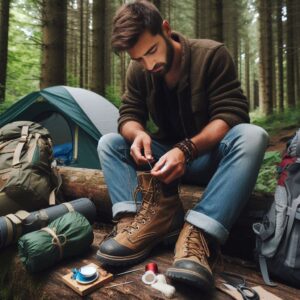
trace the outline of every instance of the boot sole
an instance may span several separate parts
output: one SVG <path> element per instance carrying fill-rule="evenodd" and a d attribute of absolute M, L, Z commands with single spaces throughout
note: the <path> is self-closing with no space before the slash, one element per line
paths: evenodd
<path fill-rule="evenodd" d="M 204 291 L 208 291 L 212 289 L 214 285 L 213 281 L 211 282 L 210 282 L 205 278 L 198 273 L 190 270 L 181 269 L 177 268 L 171 268 L 173 267 L 167 269 L 166 276 L 174 280 L 182 282 L 191 285 L 200 289 Z"/>
<path fill-rule="evenodd" d="M 175 244 L 177 240 L 180 230 L 176 231 L 168 234 L 168 235 L 161 239 L 157 239 L 156 242 L 139 252 L 128 256 L 113 256 L 103 253 L 99 250 L 98 250 L 96 255 L 98 260 L 103 264 L 105 265 L 116 266 L 126 266 L 130 265 L 135 264 L 143 260 L 149 255 L 153 248 L 157 246 L 158 244 L 162 243 L 167 246 Z"/>

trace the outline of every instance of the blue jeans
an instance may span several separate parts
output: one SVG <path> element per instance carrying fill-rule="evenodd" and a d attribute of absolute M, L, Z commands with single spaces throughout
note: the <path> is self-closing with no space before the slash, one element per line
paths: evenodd
<path fill-rule="evenodd" d="M 257 177 L 264 155 L 268 139 L 267 133 L 260 127 L 249 124 L 239 124 L 231 129 L 214 149 L 194 160 L 187 168 L 182 182 L 205 186 L 205 190 L 195 207 L 187 212 L 185 220 L 216 238 L 221 244 L 226 241 L 231 227 L 249 198 L 256 181 Z M 121 135 L 113 133 L 105 135 L 100 139 L 98 146 L 98 152 L 101 164 L 113 206 L 113 217 L 122 212 L 136 212 L 137 208 L 134 199 L 134 191 L 137 185 L 137 167 L 130 155 L 130 145 Z M 154 158 L 158 159 L 172 147 L 152 140 L 152 151 Z M 138 197 L 137 202 L 141 202 L 142 198 Z"/>

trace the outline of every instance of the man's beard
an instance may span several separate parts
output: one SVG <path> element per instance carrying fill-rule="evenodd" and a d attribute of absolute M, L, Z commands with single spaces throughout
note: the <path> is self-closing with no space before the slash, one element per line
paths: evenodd
<path fill-rule="evenodd" d="M 163 34 L 162 35 L 162 36 L 166 44 L 166 62 L 162 64 L 160 63 L 156 64 L 153 69 L 154 70 L 160 67 L 160 65 L 164 65 L 163 66 L 162 70 L 161 70 L 156 73 L 157 72 L 153 72 L 154 75 L 159 76 L 163 76 L 169 72 L 171 68 L 173 62 L 174 54 L 174 48 L 170 40 Z"/>

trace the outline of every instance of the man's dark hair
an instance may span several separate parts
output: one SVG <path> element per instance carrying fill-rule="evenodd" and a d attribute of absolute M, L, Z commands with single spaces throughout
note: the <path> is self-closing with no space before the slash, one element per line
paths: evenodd
<path fill-rule="evenodd" d="M 144 0 L 126 4 L 120 7 L 115 16 L 113 22 L 113 26 L 111 42 L 112 48 L 115 53 L 125 51 L 133 47 L 142 33 L 147 29 L 153 35 L 162 34 L 162 24 L 163 20 L 161 15 L 159 11 L 153 3 Z"/>

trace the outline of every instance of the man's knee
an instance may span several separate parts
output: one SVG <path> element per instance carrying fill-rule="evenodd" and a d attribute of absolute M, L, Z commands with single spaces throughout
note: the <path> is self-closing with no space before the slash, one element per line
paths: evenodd
<path fill-rule="evenodd" d="M 109 133 L 107 134 L 102 136 L 100 139 L 98 143 L 97 149 L 99 156 L 100 154 L 100 153 L 109 151 L 111 149 L 118 149 L 120 145 L 124 144 L 126 143 L 124 139 L 120 134 L 114 133 Z"/>
<path fill-rule="evenodd" d="M 268 136 L 267 132 L 262 128 L 258 126 L 251 124 L 241 124 L 236 126 L 232 129 L 238 131 L 238 134 L 239 138 L 242 142 L 244 144 L 249 148 L 253 148 L 253 149 L 257 148 L 264 149 L 264 151 L 267 146 L 269 137 Z"/>

